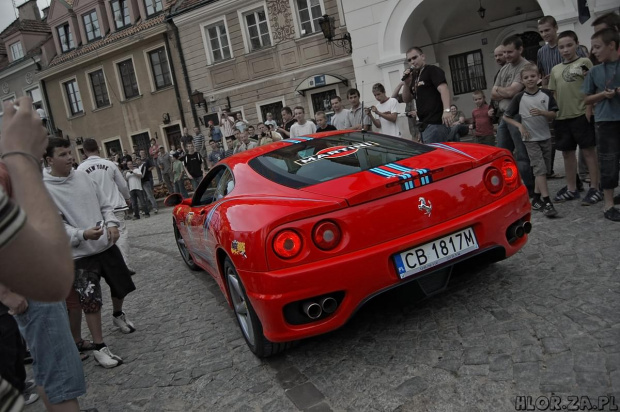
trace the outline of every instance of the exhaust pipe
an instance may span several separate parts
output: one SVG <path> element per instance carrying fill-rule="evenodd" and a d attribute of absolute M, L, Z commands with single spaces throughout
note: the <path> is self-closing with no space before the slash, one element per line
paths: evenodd
<path fill-rule="evenodd" d="M 525 222 L 524 222 L 522 226 L 524 230 L 525 233 L 528 234 L 531 232 L 532 226 L 531 222 L 527 221 Z"/>
<path fill-rule="evenodd" d="M 321 316 L 322 312 L 322 307 L 318 303 L 310 301 L 307 301 L 302 304 L 302 309 L 303 311 L 309 318 L 314 320 L 319 318 Z"/>
<path fill-rule="evenodd" d="M 521 238 L 523 237 L 525 233 L 525 229 L 524 228 L 521 224 L 517 223 L 515 223 L 509 227 L 507 232 L 508 238 L 509 239 L 514 239 Z"/>
<path fill-rule="evenodd" d="M 321 305 L 322 309 L 326 314 L 330 314 L 332 313 L 337 309 L 338 305 L 337 301 L 333 298 L 331 297 L 327 297 L 321 300 Z"/>

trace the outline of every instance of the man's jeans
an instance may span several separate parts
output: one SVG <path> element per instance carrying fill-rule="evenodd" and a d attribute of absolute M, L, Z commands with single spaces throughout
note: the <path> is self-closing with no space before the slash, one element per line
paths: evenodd
<path fill-rule="evenodd" d="M 151 181 L 144 181 L 143 183 L 142 181 L 143 190 L 148 200 L 151 204 L 153 209 L 157 211 L 158 207 L 157 202 L 154 196 L 153 188 L 152 183 Z"/>
<path fill-rule="evenodd" d="M 163 172 L 162 171 L 162 176 L 169 193 L 170 194 L 174 193 L 174 188 L 172 182 L 171 173 Z"/>
<path fill-rule="evenodd" d="M 534 190 L 534 179 L 531 168 L 530 161 L 527 151 L 518 128 L 508 124 L 502 119 L 497 130 L 497 147 L 509 150 L 513 155 L 517 163 L 518 170 L 530 196 L 533 196 Z M 515 116 L 514 119 L 520 122 L 521 120 L 520 116 Z"/>
<path fill-rule="evenodd" d="M 180 193 L 183 197 L 184 198 L 188 198 L 189 196 L 186 189 L 185 190 L 184 180 L 182 177 L 181 179 L 175 182 L 174 183 L 174 193 Z"/>
<path fill-rule="evenodd" d="M 145 215 L 150 215 L 146 198 L 144 191 L 139 189 L 135 189 L 130 191 L 131 198 L 131 202 L 133 207 L 134 217 L 139 218 L 140 217 L 139 210 L 139 206 L 142 206 Z"/>
<path fill-rule="evenodd" d="M 195 191 L 202 180 L 203 178 L 202 174 L 201 176 L 197 177 L 192 177 L 191 180 L 192 185 L 194 190 Z"/>
<path fill-rule="evenodd" d="M 429 124 L 426 128 L 422 133 L 422 142 L 426 144 L 431 143 L 437 143 L 444 142 L 448 141 L 448 137 L 450 132 L 450 128 L 442 124 Z"/>

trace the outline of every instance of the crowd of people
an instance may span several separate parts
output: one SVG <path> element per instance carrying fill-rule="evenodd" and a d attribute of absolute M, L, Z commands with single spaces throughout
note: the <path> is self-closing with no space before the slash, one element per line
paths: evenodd
<path fill-rule="evenodd" d="M 469 121 L 452 101 L 443 69 L 427 63 L 422 48 L 412 47 L 406 53 L 408 67 L 399 86 L 389 96 L 380 82 L 371 87 L 377 104 L 364 108 L 357 89 L 349 89 L 345 95 L 351 109 L 346 109 L 340 96 L 331 97 L 332 117 L 320 110 L 308 120 L 304 106 L 282 108 L 280 125 L 269 113 L 266 121 L 251 126 L 239 112 L 234 117 L 225 109 L 217 126 L 210 121 L 206 137 L 197 126 L 192 135 L 184 128 L 179 144 L 168 152 L 152 138 L 150 148 L 114 154 L 107 159 L 101 157 L 97 140 L 87 138 L 83 143 L 84 157 L 79 165 L 74 163 L 69 140 L 49 137 L 29 97 L 4 103 L 0 155 L 0 300 L 0 409 L 19 411 L 25 400 L 37 399 L 32 390 L 35 385 L 48 411 L 80 411 L 77 398 L 87 392 L 81 361 L 92 354 L 98 364 L 108 369 L 122 364 L 122 358 L 111 351 L 104 341 L 101 311 L 103 300 L 100 279 L 109 284 L 112 306 L 112 323 L 123 333 L 133 333 L 137 328 L 122 308 L 126 297 L 136 289 L 132 277 L 136 272 L 128 266 L 129 248 L 126 219 L 138 219 L 159 211 L 155 197 L 153 170 L 169 192 L 188 196 L 186 181 L 195 190 L 206 172 L 223 158 L 280 140 L 335 130 L 375 130 L 386 135 L 401 136 L 397 122 L 399 103 L 407 103 L 406 113 L 414 138 L 425 144 L 458 140 L 461 135 L 473 132 L 473 142 L 505 148 L 514 154 L 522 179 L 532 198 L 532 208 L 549 217 L 558 215 L 553 203 L 580 200 L 584 182 L 591 184 L 580 203 L 586 206 L 603 202 L 603 216 L 610 221 L 620 221 L 619 198 L 613 196 L 620 177 L 620 97 L 619 42 L 620 16 L 611 13 L 595 19 L 590 55 L 572 30 L 559 33 L 557 23 L 551 15 L 538 20 L 538 29 L 546 43 L 538 52 L 536 65 L 523 58 L 523 43 L 518 36 L 509 36 L 494 52 L 499 68 L 488 104 L 484 92 L 478 89 L 471 94 L 475 107 Z M 562 152 L 567 184 L 552 197 L 546 179 L 553 176 L 554 149 Z M 34 382 L 27 382 L 24 363 L 28 349 L 33 359 Z M 82 312 L 90 333 L 90 341 L 82 337 Z M 31 251 L 36 251 L 37 259 L 30 258 Z"/>

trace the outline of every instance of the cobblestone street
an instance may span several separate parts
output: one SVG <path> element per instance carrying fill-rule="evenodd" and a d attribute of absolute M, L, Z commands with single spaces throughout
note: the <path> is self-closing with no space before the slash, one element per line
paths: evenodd
<path fill-rule="evenodd" d="M 126 336 L 113 328 L 108 290 L 104 286 L 104 335 L 113 352 L 125 358 L 122 366 L 108 370 L 97 366 L 92 356 L 84 362 L 89 394 L 80 400 L 82 408 L 95 407 L 102 411 L 514 411 L 516 396 L 584 395 L 597 396 L 613 395 L 620 404 L 620 226 L 604 219 L 600 205 L 585 207 L 576 202 L 556 205 L 560 217 L 551 220 L 533 211 L 533 231 L 525 248 L 510 260 L 454 274 L 447 291 L 422 302 L 414 286 L 406 286 L 369 302 L 346 326 L 333 333 L 309 339 L 274 359 L 259 360 L 247 349 L 232 312 L 216 284 L 206 273 L 189 271 L 181 260 L 172 235 L 171 208 L 162 209 L 158 215 L 128 223 L 137 290 L 126 299 L 126 313 L 136 324 L 137 332 Z M 565 184 L 561 179 L 550 183 L 552 194 Z M 40 401 L 25 410 L 43 411 Z"/>

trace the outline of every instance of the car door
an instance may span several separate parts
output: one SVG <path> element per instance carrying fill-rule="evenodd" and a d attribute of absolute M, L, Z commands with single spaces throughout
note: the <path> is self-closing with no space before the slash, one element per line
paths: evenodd
<path fill-rule="evenodd" d="M 222 222 L 219 218 L 217 210 L 219 205 L 223 202 L 224 197 L 231 191 L 234 186 L 234 181 L 232 173 L 226 166 L 222 165 L 212 169 L 199 186 L 194 196 L 192 210 L 194 214 L 188 226 L 195 244 L 195 251 L 202 263 L 208 267 L 212 273 L 217 273 L 217 265 L 215 249 L 217 243 L 215 238 L 216 232 L 212 224 L 213 221 Z"/>

